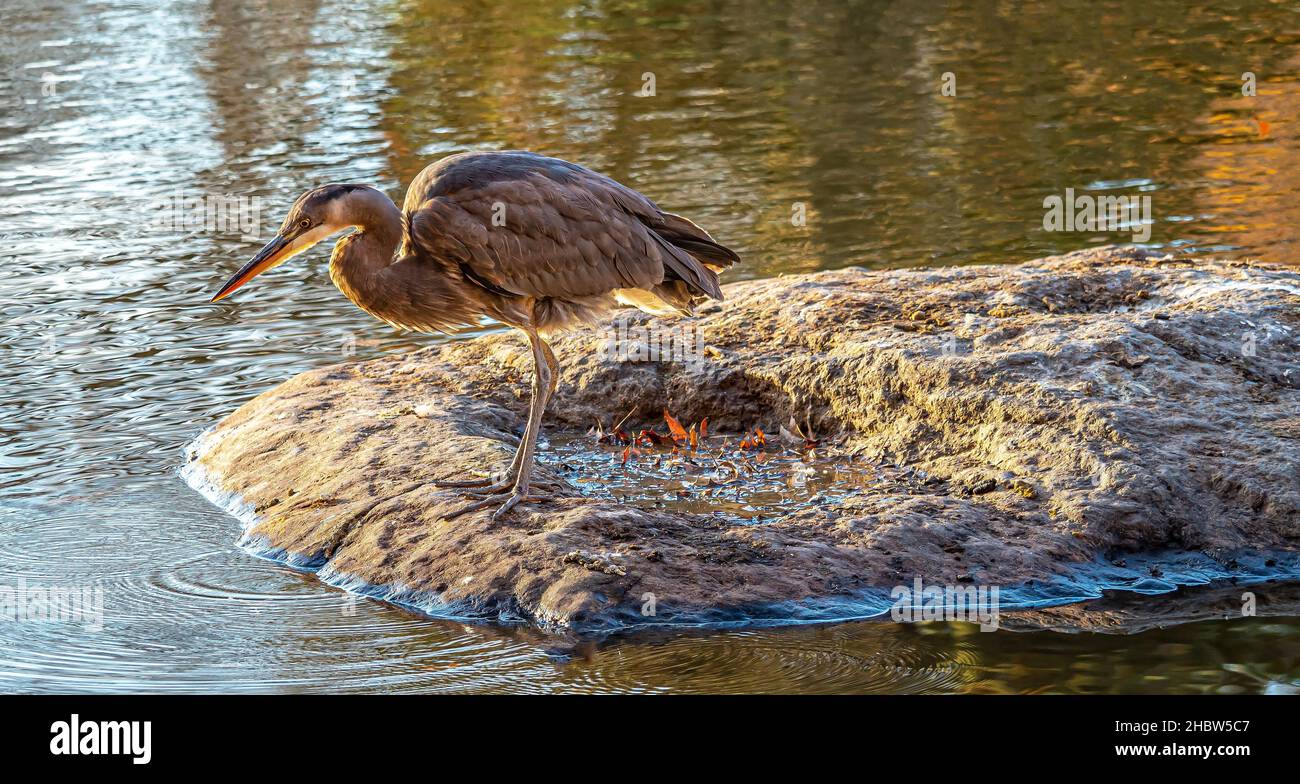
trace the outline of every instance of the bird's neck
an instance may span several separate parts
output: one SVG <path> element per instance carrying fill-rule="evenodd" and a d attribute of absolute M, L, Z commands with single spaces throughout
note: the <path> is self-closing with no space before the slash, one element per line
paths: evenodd
<path fill-rule="evenodd" d="M 382 285 L 383 272 L 393 261 L 396 250 L 403 236 L 401 212 L 386 196 L 381 200 L 387 204 L 387 209 L 378 199 L 368 214 L 357 219 L 358 230 L 340 239 L 335 245 L 329 267 L 330 276 L 337 287 L 354 303 L 368 310 L 366 303 L 375 299 L 368 295 Z"/>
<path fill-rule="evenodd" d="M 421 263 L 412 249 L 403 249 L 401 257 L 396 255 L 405 233 L 403 215 L 388 197 L 379 192 L 357 191 L 349 205 L 352 210 L 345 219 L 359 230 L 337 241 L 329 266 L 331 280 L 352 302 L 371 315 L 397 328 L 424 331 L 444 331 L 461 326 L 477 324 L 481 308 L 436 264 Z"/>

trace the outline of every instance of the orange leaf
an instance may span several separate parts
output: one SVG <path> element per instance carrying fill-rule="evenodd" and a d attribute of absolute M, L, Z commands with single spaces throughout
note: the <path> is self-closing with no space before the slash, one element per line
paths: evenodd
<path fill-rule="evenodd" d="M 624 449 L 622 454 L 622 458 L 621 463 L 624 464 L 627 462 L 631 453 L 631 447 L 629 446 Z"/>
<path fill-rule="evenodd" d="M 698 448 L 698 438 L 696 428 L 693 424 L 689 432 L 689 440 L 690 448 L 693 452 Z"/>
<path fill-rule="evenodd" d="M 687 438 L 687 433 L 678 420 L 671 415 L 669 411 L 665 408 L 664 413 L 665 421 L 674 440 L 683 440 Z"/>
<path fill-rule="evenodd" d="M 707 435 L 707 431 L 708 417 L 704 417 L 699 424 L 699 437 L 702 441 Z"/>

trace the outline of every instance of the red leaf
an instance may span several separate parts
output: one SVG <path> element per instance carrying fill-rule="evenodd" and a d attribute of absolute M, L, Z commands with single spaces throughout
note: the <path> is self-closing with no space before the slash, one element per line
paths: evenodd
<path fill-rule="evenodd" d="M 649 429 L 644 429 L 639 433 L 639 438 L 642 442 L 652 446 L 661 446 L 672 442 L 672 439 Z"/>
<path fill-rule="evenodd" d="M 677 419 L 673 417 L 666 408 L 664 411 L 664 418 L 671 434 L 674 440 L 684 440 L 688 438 L 688 434 Z"/>

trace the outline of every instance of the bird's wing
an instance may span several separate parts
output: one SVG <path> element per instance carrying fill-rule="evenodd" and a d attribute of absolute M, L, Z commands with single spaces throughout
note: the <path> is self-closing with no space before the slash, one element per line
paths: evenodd
<path fill-rule="evenodd" d="M 430 167 L 413 182 L 406 203 L 409 239 L 425 255 L 496 292 L 541 297 L 592 296 L 623 288 L 649 289 L 663 282 L 666 274 L 682 279 L 697 292 L 721 298 L 713 266 L 722 252 L 730 254 L 689 221 L 659 210 L 649 199 L 625 186 L 577 165 L 527 153 L 492 153 L 454 157 Z M 698 252 L 704 263 L 691 256 Z"/>

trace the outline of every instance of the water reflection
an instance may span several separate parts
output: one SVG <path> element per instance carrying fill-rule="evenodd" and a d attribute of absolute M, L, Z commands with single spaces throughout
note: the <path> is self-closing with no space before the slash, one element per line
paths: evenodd
<path fill-rule="evenodd" d="M 1212 203 L 1222 178 L 1199 162 L 1201 143 L 1239 144 L 1233 158 L 1295 156 L 1290 137 L 1241 133 L 1252 117 L 1284 117 L 1297 80 L 1283 31 L 1296 15 L 1280 6 L 1241 3 L 1236 10 L 1186 9 L 1182 4 L 1054 3 L 1036 5 L 818 2 L 737 10 L 731 5 L 595 3 L 575 9 L 558 3 L 489 10 L 429 0 L 404 8 L 403 16 L 427 22 L 400 27 L 387 115 L 404 130 L 397 171 L 408 177 L 430 156 L 472 145 L 536 148 L 585 160 L 700 218 L 748 252 L 743 276 L 856 264 L 879 266 L 1003 260 L 1073 249 L 1106 237 L 1042 232 L 1042 197 L 1070 187 L 1153 192 L 1158 217 L 1152 243 L 1257 253 L 1294 242 L 1294 230 L 1269 219 L 1267 205 L 1242 203 L 1229 218 Z M 1269 73 L 1259 97 L 1240 95 L 1243 61 Z M 1260 222 L 1281 235 L 1262 248 L 1249 244 L 1240 230 Z M 943 72 L 956 75 L 957 97 L 935 98 Z M 805 227 L 791 226 L 792 204 L 806 204 L 811 216 Z M 654 75 L 654 96 L 643 95 L 647 74 Z M 1295 184 L 1279 183 L 1278 193 L 1295 196 Z M 1234 128 L 1206 119 L 1233 117 Z"/>
<path fill-rule="evenodd" d="M 1294 262 L 1298 230 L 1296 9 L 1284 3 L 1230 1 L 1201 9 L 1174 2 L 923 3 L 814 1 L 798 4 L 671 0 L 481 3 L 440 0 L 181 0 L 6 0 L 0 20 L 0 286 L 0 578 L 104 583 L 111 617 L 96 636 L 56 626 L 0 623 L 0 689 L 665 690 L 1037 690 L 1065 660 L 1082 669 L 1059 688 L 1091 691 L 1146 683 L 1137 677 L 1107 681 L 1105 671 L 1161 669 L 1168 690 L 1285 688 L 1297 678 L 1289 652 L 1298 636 L 1292 622 L 1202 623 L 1134 637 L 967 635 L 960 627 L 900 628 L 875 624 L 617 642 L 562 661 L 528 632 L 460 628 L 361 601 L 345 616 L 346 597 L 233 549 L 234 525 L 175 478 L 182 444 L 243 401 L 301 370 L 437 341 L 395 333 L 349 306 L 327 281 L 320 251 L 270 274 L 232 303 L 206 304 L 215 286 L 265 239 L 233 231 L 161 231 L 142 217 L 175 194 L 260 197 L 262 234 L 297 193 L 321 181 L 369 181 L 400 199 L 402 186 L 430 160 L 459 149 L 525 147 L 580 160 L 637 186 L 668 207 L 697 217 L 747 257 L 736 278 L 860 264 L 879 267 L 1020 260 L 1117 238 L 1042 231 L 1042 197 L 1071 188 L 1153 196 L 1153 244 Z M 1258 74 L 1258 96 L 1241 95 L 1242 72 Z M 956 97 L 937 95 L 942 73 L 956 75 Z M 1156 666 L 1144 650 L 1183 645 Z"/>

